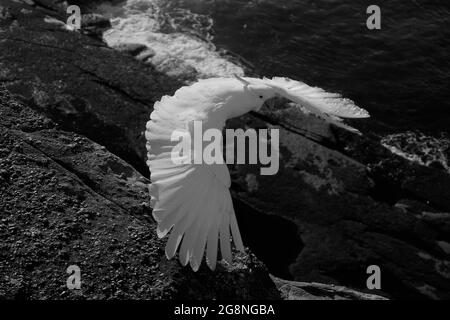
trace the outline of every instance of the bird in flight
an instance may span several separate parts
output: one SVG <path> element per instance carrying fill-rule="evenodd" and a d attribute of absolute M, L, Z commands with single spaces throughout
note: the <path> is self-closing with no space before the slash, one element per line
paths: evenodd
<path fill-rule="evenodd" d="M 231 238 L 237 250 L 244 251 L 244 247 L 237 222 L 229 189 L 231 182 L 230 175 L 226 164 L 197 164 L 190 162 L 174 162 L 172 156 L 172 150 L 179 143 L 171 138 L 174 131 L 183 131 L 193 135 L 193 121 L 201 121 L 203 129 L 214 128 L 222 130 L 226 120 L 261 108 L 265 101 L 277 97 L 283 97 L 305 108 L 310 112 L 338 126 L 357 132 L 357 130 L 343 123 L 341 118 L 366 118 L 370 116 L 367 111 L 355 105 L 353 101 L 335 93 L 329 93 L 320 88 L 309 86 L 302 82 L 280 77 L 262 79 L 236 76 L 228 78 L 213 78 L 200 80 L 189 86 L 180 87 L 172 96 L 164 96 L 154 104 L 154 109 L 147 124 L 145 133 L 151 184 L 149 188 L 151 197 L 152 214 L 157 223 L 157 234 L 160 239 L 169 234 L 165 249 L 165 253 L 168 259 L 174 258 L 178 250 L 180 263 L 185 266 L 189 263 L 194 272 L 199 269 L 206 251 L 206 263 L 212 271 L 216 266 L 219 247 L 222 260 L 232 263 Z"/>

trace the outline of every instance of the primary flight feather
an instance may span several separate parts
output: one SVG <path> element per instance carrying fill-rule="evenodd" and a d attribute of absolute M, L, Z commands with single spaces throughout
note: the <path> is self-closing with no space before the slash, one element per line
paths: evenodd
<path fill-rule="evenodd" d="M 330 122 L 356 132 L 358 131 L 342 123 L 340 118 L 363 118 L 370 117 L 366 110 L 358 107 L 350 100 L 333 93 L 286 78 L 236 78 L 213 78 L 199 81 L 189 86 L 182 87 L 172 96 L 165 96 L 155 104 L 146 127 L 148 162 L 151 175 L 150 193 L 154 219 L 158 222 L 157 234 L 161 239 L 170 233 L 165 250 L 168 259 L 174 258 L 178 250 L 180 263 L 185 266 L 189 263 L 194 271 L 198 271 L 206 250 L 206 262 L 210 269 L 215 270 L 219 247 L 222 259 L 232 263 L 231 238 L 237 250 L 244 251 L 244 249 L 229 190 L 231 182 L 226 164 L 196 164 L 191 161 L 179 162 L 172 159 L 172 151 L 179 142 L 172 139 L 173 131 L 184 132 L 193 136 L 193 121 L 201 121 L 203 130 L 210 128 L 222 129 L 227 119 L 240 116 L 252 110 L 259 110 L 266 100 L 280 96 L 288 99 Z"/>

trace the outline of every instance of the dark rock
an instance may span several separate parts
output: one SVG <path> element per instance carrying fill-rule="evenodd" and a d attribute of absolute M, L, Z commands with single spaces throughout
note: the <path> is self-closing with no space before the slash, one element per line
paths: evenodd
<path fill-rule="evenodd" d="M 152 109 L 152 104 L 165 94 L 172 92 L 181 85 L 181 81 L 156 71 L 151 65 L 145 64 L 131 57 L 112 50 L 99 40 L 84 36 L 77 32 L 61 31 L 44 22 L 45 15 L 49 15 L 65 22 L 61 12 L 54 12 L 46 9 L 33 10 L 32 14 L 24 15 L 20 11 L 29 6 L 9 0 L 4 5 L 9 7 L 12 14 L 17 16 L 17 27 L 11 27 L 11 22 L 0 20 L 0 82 L 34 109 L 38 110 L 59 124 L 62 129 L 80 133 L 106 147 L 111 151 L 130 163 L 142 173 L 148 175 L 144 159 L 146 153 L 143 133 L 146 121 Z"/>
<path fill-rule="evenodd" d="M 102 15 L 93 13 L 81 14 L 81 32 L 87 35 L 97 37 L 98 39 L 102 39 L 102 34 L 111 27 L 110 20 L 106 17 Z"/>
<path fill-rule="evenodd" d="M 111 27 L 111 24 L 108 18 L 100 14 L 92 13 L 81 14 L 81 23 L 83 28 L 92 27 L 94 27 L 102 29 L 106 29 Z"/>
<path fill-rule="evenodd" d="M 135 56 L 149 49 L 146 45 L 137 43 L 123 43 L 125 44 L 121 44 L 114 48 L 118 51 L 128 53 L 134 56 Z"/>
<path fill-rule="evenodd" d="M 2 217 L 0 232 L 1 245 L 0 256 L 0 299 L 96 299 L 119 298 L 137 299 L 186 298 L 187 293 L 191 299 L 277 299 L 279 295 L 264 266 L 250 253 L 238 256 L 233 265 L 219 264 L 215 273 L 204 266 L 197 274 L 182 266 L 175 260 L 167 261 L 163 252 L 164 241 L 157 238 L 153 221 L 148 207 L 147 180 L 128 164 L 91 140 L 76 134 L 55 129 L 45 117 L 12 99 L 5 91 L 0 91 L 0 146 L 8 151 L 0 155 L 0 170 L 3 181 L 0 185 L 0 210 Z M 66 269 L 71 265 L 77 265 L 81 270 L 81 290 L 68 290 L 65 284 L 68 276 Z"/>
<path fill-rule="evenodd" d="M 13 16 L 10 11 L 9 8 L 1 6 L 0 7 L 0 19 L 3 20 L 9 20 L 13 19 Z"/>
<path fill-rule="evenodd" d="M 386 298 L 382 296 L 356 291 L 342 286 L 330 285 L 312 282 L 302 282 L 288 281 L 271 276 L 272 279 L 282 294 L 283 300 L 386 300 Z"/>
<path fill-rule="evenodd" d="M 230 121 L 229 126 L 235 128 L 280 128 L 280 170 L 275 176 L 260 176 L 258 166 L 231 166 L 234 196 L 247 203 L 256 211 L 264 212 L 257 224 L 264 224 L 267 214 L 282 218 L 295 225 L 301 242 L 301 249 L 296 258 L 284 262 L 293 280 L 300 281 L 328 283 L 347 286 L 360 291 L 366 289 L 367 269 L 368 265 L 379 265 L 382 275 L 382 293 L 395 298 L 448 298 L 450 286 L 449 274 L 438 266 L 450 266 L 450 255 L 443 249 L 449 242 L 448 231 L 449 215 L 432 216 L 428 220 L 423 206 L 435 214 L 450 211 L 446 194 L 450 187 L 450 177 L 445 171 L 424 167 L 410 162 L 393 154 L 373 138 L 341 132 L 308 115 L 303 115 L 288 108 L 275 111 L 262 110 L 263 118 L 257 114 Z M 280 248 L 290 248 L 291 242 L 277 245 L 279 252 L 270 257 L 258 256 L 268 265 L 282 255 Z M 251 238 L 255 235 L 254 226 L 241 224 L 241 232 Z M 298 122 L 301 128 L 310 128 L 314 135 L 306 136 L 294 126 Z M 256 178 L 256 188 L 250 188 L 246 178 L 250 175 Z M 409 205 L 402 207 L 396 205 L 400 199 L 410 199 Z M 237 211 L 239 220 L 245 220 L 246 211 Z M 254 244 L 251 251 L 258 252 L 258 245 Z M 287 278 L 285 274 L 275 273 L 275 275 Z M 440 224 L 430 221 L 439 218 Z"/>
<path fill-rule="evenodd" d="M 142 62 L 126 54 L 109 49 L 99 41 L 76 32 L 53 31 L 43 21 L 44 14 L 60 14 L 42 7 L 25 16 L 21 13 L 22 5 L 6 0 L 6 5 L 16 20 L 0 20 L 0 80 L 10 91 L 19 96 L 34 110 L 45 115 L 45 119 L 29 118 L 21 109 L 5 111 L 4 126 L 10 128 L 4 133 L 9 146 L 0 153 L 5 159 L 10 177 L 5 180 L 31 201 L 33 192 L 37 192 L 36 204 L 46 204 L 48 228 L 58 228 L 62 213 L 85 215 L 79 204 L 84 202 L 95 203 L 87 209 L 100 215 L 88 214 L 89 226 L 80 220 L 77 236 L 86 237 L 93 228 L 107 229 L 109 233 L 100 237 L 100 245 L 69 238 L 65 241 L 92 245 L 89 263 L 100 263 L 111 234 L 121 242 L 124 255 L 133 264 L 122 276 L 126 278 L 141 277 L 142 267 L 150 275 L 135 292 L 147 292 L 153 287 L 151 297 L 170 296 L 172 280 L 183 285 L 187 283 L 203 296 L 229 297 L 237 284 L 232 271 L 224 281 L 222 272 L 207 275 L 225 283 L 229 278 L 232 284 L 219 293 L 216 288 L 202 287 L 204 270 L 199 272 L 197 278 L 187 269 L 179 269 L 176 261 L 166 262 L 161 251 L 162 243 L 156 239 L 148 214 L 141 178 L 127 163 L 147 176 L 144 128 L 154 102 L 165 94 L 169 94 L 196 75 L 173 59 L 159 65 L 159 73 L 145 58 Z M 382 275 L 382 293 L 394 298 L 449 298 L 450 222 L 450 177 L 444 170 L 414 164 L 392 153 L 380 144 L 380 138 L 369 134 L 359 136 L 325 124 L 320 120 L 288 105 L 276 110 L 266 109 L 229 122 L 227 127 L 280 128 L 280 170 L 275 176 L 260 176 L 258 166 L 229 166 L 233 180 L 232 189 L 237 214 L 245 244 L 277 275 L 297 281 L 319 282 L 344 286 L 362 291 L 366 289 L 367 270 L 368 265 L 379 265 Z M 25 222 L 42 209 L 36 205 L 18 206 L 6 201 L 3 208 Z M 93 289 L 92 297 L 112 297 L 118 289 L 127 293 L 130 289 L 111 287 L 113 273 L 104 276 L 104 291 Z M 50 186 L 56 197 L 26 187 L 33 181 L 35 188 L 38 180 Z M 27 294 L 27 274 L 13 278 L 22 296 Z M 71 196 L 55 185 L 73 184 Z M 13 223 L 7 237 L 17 236 L 19 228 Z M 171 274 L 159 279 L 155 270 Z M 172 268 L 178 270 L 181 278 L 173 277 Z M 160 259 L 144 257 L 136 252 L 149 254 Z M 38 174 L 29 179 L 30 170 L 35 170 Z M 40 156 L 40 149 L 53 157 Z M 122 234 L 129 227 L 139 230 Z M 75 137 L 80 138 L 80 145 L 74 144 Z M 37 169 L 46 166 L 50 168 L 42 172 Z M 122 260 L 114 258 L 120 268 Z M 82 261 L 81 252 L 74 256 Z M 92 141 L 105 146 L 105 151 Z M 55 247 L 64 245 L 56 240 Z"/>

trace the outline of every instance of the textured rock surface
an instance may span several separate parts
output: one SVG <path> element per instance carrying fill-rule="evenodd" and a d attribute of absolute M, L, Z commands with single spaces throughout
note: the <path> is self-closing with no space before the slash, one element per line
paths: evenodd
<path fill-rule="evenodd" d="M 197 274 L 186 268 L 182 268 L 176 260 L 168 261 L 164 258 L 163 242 L 156 237 L 155 227 L 148 204 L 147 185 L 149 181 L 128 164 L 99 145 L 80 135 L 55 129 L 55 123 L 29 108 L 15 101 L 4 91 L 0 91 L 0 262 L 0 298 L 41 299 L 73 299 L 80 298 L 97 299 L 120 298 L 148 299 L 175 298 L 208 299 L 277 299 L 279 295 L 264 266 L 251 254 L 239 255 L 233 265 L 220 264 L 215 273 L 203 266 Z M 66 268 L 75 264 L 81 268 L 81 290 L 68 290 L 66 286 Z"/>
<path fill-rule="evenodd" d="M 271 119 L 271 127 L 279 128 L 281 157 L 279 173 L 273 176 L 260 176 L 256 166 L 236 166 L 231 169 L 235 184 L 234 195 L 259 211 L 282 218 L 294 224 L 303 246 L 294 259 L 288 260 L 285 255 L 293 252 L 270 247 L 262 255 L 258 255 L 258 249 L 250 247 L 273 271 L 270 264 L 285 258 L 287 271 L 295 281 L 313 281 L 350 286 L 363 291 L 366 287 L 366 270 L 369 265 L 379 265 L 382 275 L 382 292 L 398 298 L 448 298 L 450 290 L 449 256 L 448 247 L 450 240 L 448 236 L 449 217 L 448 192 L 450 185 L 450 177 L 445 171 L 416 165 L 391 153 L 379 144 L 377 139 L 352 135 L 334 128 L 328 128 L 319 121 L 288 108 L 280 111 L 263 110 L 264 119 Z M 304 123 L 306 118 L 310 129 L 326 136 L 325 147 L 301 136 L 296 130 L 295 125 Z M 234 127 L 268 127 L 267 122 L 256 120 L 254 115 L 229 123 Z M 249 175 L 255 178 L 250 189 L 247 179 Z M 243 234 L 252 227 L 243 223 Z M 286 231 L 275 232 L 286 236 Z M 283 247 L 289 248 L 288 242 Z"/>
<path fill-rule="evenodd" d="M 17 95 L 50 118 L 56 120 L 64 130 L 78 132 L 101 144 L 130 163 L 142 173 L 148 174 L 148 170 L 141 159 L 145 156 L 145 139 L 142 132 L 153 105 L 163 94 L 177 88 L 180 84 L 177 80 L 155 71 L 151 66 L 140 63 L 132 57 L 112 50 L 96 38 L 92 38 L 78 32 L 63 31 L 54 25 L 44 22 L 45 15 L 49 15 L 65 22 L 65 16 L 46 8 L 50 5 L 31 7 L 18 2 L 7 0 L 2 2 L 6 18 L 0 20 L 0 81 L 6 85 L 10 91 Z"/>
<path fill-rule="evenodd" d="M 150 65 L 133 57 L 147 48 L 124 48 L 122 52 L 111 50 L 97 39 L 81 33 L 61 31 L 42 21 L 47 14 L 64 20 L 58 12 L 51 10 L 52 1 L 39 1 L 42 5 L 28 6 L 15 1 L 4 0 L 0 12 L 0 82 L 37 113 L 23 108 L 2 108 L 2 131 L 5 159 L 12 159 L 0 176 L 10 184 L 1 191 L 8 195 L 7 219 L 2 225 L 2 237 L 7 239 L 4 257 L 15 255 L 3 268 L 13 279 L 0 280 L 15 284 L 18 292 L 6 291 L 5 296 L 44 297 L 64 292 L 66 262 L 79 261 L 111 289 L 99 290 L 95 287 L 87 296 L 116 297 L 127 291 L 127 297 L 167 297 L 182 293 L 200 297 L 261 298 L 277 296 L 261 265 L 251 269 L 253 258 L 243 257 L 239 269 L 210 274 L 206 269 L 194 275 L 187 269 L 180 269 L 176 262 L 165 262 L 161 248 L 162 243 L 155 238 L 143 186 L 145 180 L 128 163 L 146 176 L 143 129 L 154 102 L 164 94 L 169 94 L 193 75 L 181 75 L 178 68 L 170 76 L 157 71 Z M 444 171 L 412 164 L 381 147 L 378 137 L 360 137 L 329 127 L 319 120 L 287 106 L 283 109 L 262 111 L 228 123 L 229 127 L 280 128 L 280 172 L 273 176 L 260 176 L 258 166 L 231 166 L 234 202 L 244 242 L 268 267 L 276 276 L 301 281 L 330 283 L 364 290 L 367 277 L 366 268 L 373 264 L 380 266 L 382 273 L 382 293 L 395 298 L 449 298 L 450 286 L 450 205 L 449 201 L 450 177 Z M 59 257 L 62 247 L 50 248 L 51 243 L 60 243 L 57 237 L 67 237 L 72 251 Z M 84 200 L 101 216 L 84 217 L 81 206 Z M 96 271 L 94 265 L 118 260 L 118 273 L 111 264 Z M 39 284 L 32 275 L 44 274 L 47 267 L 51 275 Z M 209 284 L 225 284 L 230 279 L 231 283 L 218 291 Z M 39 259 L 28 252 L 38 252 L 50 258 Z M 33 227 L 45 233 L 34 239 Z M 50 227 L 39 228 L 45 215 Z M 95 245 L 96 231 L 102 234 L 99 245 Z M 123 258 L 114 258 L 116 245 Z M 124 268 L 123 260 L 132 262 L 130 268 Z M 26 212 L 34 207 L 38 216 Z M 12 232 L 8 228 L 9 218 L 13 221 Z M 99 259 L 95 258 L 96 249 L 101 253 Z M 334 287 L 319 287 L 326 292 Z M 138 288 L 129 288 L 130 280 Z M 19 230 L 32 230 L 18 235 Z M 45 185 L 36 180 L 44 178 Z M 121 232 L 131 226 L 132 231 Z"/>
<path fill-rule="evenodd" d="M 301 282 L 289 281 L 271 276 L 272 279 L 282 294 L 282 298 L 286 300 L 386 300 L 386 298 L 378 295 L 368 294 L 346 288 L 341 286 L 329 285 L 312 282 Z"/>

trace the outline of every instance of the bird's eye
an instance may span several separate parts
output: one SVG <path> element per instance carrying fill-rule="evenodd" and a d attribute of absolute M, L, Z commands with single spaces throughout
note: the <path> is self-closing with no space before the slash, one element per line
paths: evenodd
<path fill-rule="evenodd" d="M 258 97 L 261 99 L 263 99 L 263 96 L 261 95 Z"/>

